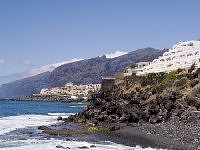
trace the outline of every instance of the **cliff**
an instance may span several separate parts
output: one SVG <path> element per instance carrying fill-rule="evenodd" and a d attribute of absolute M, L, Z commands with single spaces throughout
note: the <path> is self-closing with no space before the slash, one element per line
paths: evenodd
<path fill-rule="evenodd" d="M 45 73 L 31 77 L 20 80 L 7 84 L 2 85 L 0 89 L 0 98 L 15 97 L 23 97 L 32 95 L 32 94 L 40 92 L 41 88 L 54 87 L 59 87 L 64 86 L 67 82 L 72 82 L 75 84 L 77 84 L 100 83 L 102 76 L 112 76 L 117 72 L 121 72 L 125 67 L 131 64 L 141 61 L 151 61 L 161 55 L 162 55 L 163 51 L 158 50 L 151 48 L 145 48 L 134 51 L 122 56 L 114 58 L 106 58 L 106 56 L 98 57 L 90 59 L 84 60 L 63 65 L 55 69 L 54 71 Z"/>
<path fill-rule="evenodd" d="M 143 76 L 131 76 L 124 79 L 124 81 L 119 84 L 113 89 L 109 91 L 101 91 L 91 97 L 89 104 L 85 110 L 76 115 L 69 118 L 71 120 L 86 123 L 90 122 L 95 126 L 104 126 L 111 131 L 116 131 L 126 136 L 136 137 L 141 136 L 145 139 L 149 139 L 156 148 L 163 147 L 161 148 L 178 149 L 198 149 L 198 145 L 200 144 L 199 134 L 200 130 L 199 126 L 200 124 L 200 81 L 198 71 L 192 74 L 185 73 L 180 70 L 168 73 L 154 73 Z"/>

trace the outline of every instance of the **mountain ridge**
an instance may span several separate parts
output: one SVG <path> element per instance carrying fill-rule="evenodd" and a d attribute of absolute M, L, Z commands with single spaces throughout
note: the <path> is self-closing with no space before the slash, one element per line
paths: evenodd
<path fill-rule="evenodd" d="M 44 65 L 40 67 L 32 69 L 31 70 L 17 73 L 3 76 L 0 76 L 0 85 L 13 82 L 19 80 L 30 77 L 38 75 L 49 71 L 50 72 L 51 72 L 56 68 L 62 65 L 78 61 L 82 60 L 84 59 L 74 58 L 73 59 L 66 61 L 64 61 L 57 63 L 52 64 Z"/>
<path fill-rule="evenodd" d="M 41 74 L 6 84 L 2 85 L 0 89 L 0 97 L 4 98 L 11 97 L 20 97 L 29 96 L 34 93 L 38 93 L 42 88 L 53 87 L 59 87 L 63 86 L 68 82 L 72 82 L 77 84 L 100 83 L 102 76 L 113 76 L 115 73 L 120 72 L 127 66 L 130 64 L 136 63 L 140 61 L 151 61 L 161 55 L 163 51 L 156 49 L 148 47 L 148 48 L 139 49 L 135 51 L 130 52 L 127 54 L 112 58 L 106 58 L 106 56 L 92 58 L 79 61 L 67 64 L 62 65 L 56 68 L 51 72 L 45 72 Z"/>

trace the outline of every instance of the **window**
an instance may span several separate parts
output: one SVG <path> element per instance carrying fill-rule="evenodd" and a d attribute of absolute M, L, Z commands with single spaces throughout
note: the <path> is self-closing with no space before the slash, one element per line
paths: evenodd
<path fill-rule="evenodd" d="M 171 60 L 171 57 L 170 57 L 165 60 L 169 61 Z"/>
<path fill-rule="evenodd" d="M 190 53 L 191 54 L 187 54 L 188 57 L 194 55 Z"/>
<path fill-rule="evenodd" d="M 180 57 L 184 57 L 186 55 L 180 55 Z"/>
<path fill-rule="evenodd" d="M 182 50 L 178 50 L 177 52 L 182 52 Z"/>
<path fill-rule="evenodd" d="M 191 42 L 186 45 L 190 46 L 193 46 L 193 43 Z"/>
<path fill-rule="evenodd" d="M 159 60 L 162 61 L 166 61 L 163 59 Z"/>
<path fill-rule="evenodd" d="M 169 67 L 173 66 L 173 64 L 168 64 L 167 67 Z"/>

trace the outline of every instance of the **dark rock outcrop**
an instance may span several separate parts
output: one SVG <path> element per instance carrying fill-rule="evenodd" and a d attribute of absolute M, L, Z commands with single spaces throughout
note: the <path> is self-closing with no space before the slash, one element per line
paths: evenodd
<path fill-rule="evenodd" d="M 106 92 L 102 91 L 92 96 L 92 97 L 89 101 L 90 103 L 86 109 L 82 112 L 74 116 L 74 120 L 82 120 L 82 122 L 86 122 L 89 120 L 96 124 L 104 124 L 111 125 L 109 128 L 111 131 L 118 130 L 120 127 L 115 124 L 123 123 L 128 125 L 133 124 L 140 124 L 147 123 L 154 124 L 162 122 L 167 122 L 176 117 L 180 121 L 186 122 L 191 121 L 195 122 L 195 121 L 200 119 L 200 87 L 199 80 L 195 74 L 184 74 L 173 72 L 168 74 L 164 73 L 150 74 L 146 76 L 134 76 L 126 78 L 123 84 L 119 85 L 112 90 Z M 171 75 L 175 75 L 174 78 L 168 78 L 173 76 Z"/>

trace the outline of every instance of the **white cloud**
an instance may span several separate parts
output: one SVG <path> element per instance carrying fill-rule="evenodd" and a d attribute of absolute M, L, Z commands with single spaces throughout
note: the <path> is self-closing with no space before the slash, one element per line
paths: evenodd
<path fill-rule="evenodd" d="M 108 54 L 106 54 L 106 58 L 113 58 L 121 56 L 127 54 L 127 52 L 121 51 L 118 50 L 118 51 Z"/>
<path fill-rule="evenodd" d="M 65 61 L 58 63 L 46 65 L 38 68 L 33 69 L 29 71 L 19 73 L 15 74 L 13 74 L 6 76 L 0 76 L 0 87 L 2 83 L 3 84 L 11 82 L 25 78 L 33 76 L 39 74 L 49 71 L 51 72 L 56 68 L 62 65 L 74 62 L 83 60 L 84 59 L 80 59 L 74 58 L 74 59 L 67 61 Z"/>
<path fill-rule="evenodd" d="M 84 59 L 81 59 L 75 58 L 71 60 L 58 63 L 46 65 L 39 68 L 36 68 L 29 71 L 28 76 L 28 77 L 36 75 L 42 73 L 49 71 L 51 72 L 56 68 L 62 65 L 71 63 L 83 60 Z"/>
<path fill-rule="evenodd" d="M 2 58 L 0 58 L 0 64 L 4 64 L 5 62 L 6 61 Z"/>
<path fill-rule="evenodd" d="M 25 60 L 23 63 L 26 65 L 31 65 L 32 63 L 32 61 L 30 60 Z"/>

